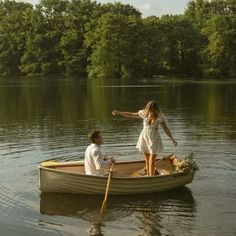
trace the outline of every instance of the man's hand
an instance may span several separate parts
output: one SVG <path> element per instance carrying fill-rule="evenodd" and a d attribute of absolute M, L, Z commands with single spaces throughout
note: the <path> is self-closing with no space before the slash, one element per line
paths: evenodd
<path fill-rule="evenodd" d="M 109 157 L 109 158 L 111 162 L 112 163 L 116 163 L 116 162 L 115 158 L 111 157 Z"/>

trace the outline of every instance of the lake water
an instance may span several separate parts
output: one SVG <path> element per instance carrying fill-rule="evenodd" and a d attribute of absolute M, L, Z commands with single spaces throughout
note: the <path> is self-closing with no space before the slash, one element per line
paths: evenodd
<path fill-rule="evenodd" d="M 10 77 L 0 79 L 0 235 L 6 236 L 59 235 L 72 235 L 81 236 L 94 235 L 115 236 L 151 236 L 166 235 L 227 236 L 236 235 L 236 84 L 236 80 L 199 80 L 162 78 L 127 80 L 112 79 L 102 80 L 92 80 L 76 78 L 36 78 Z M 184 188 L 168 192 L 142 195 L 109 197 L 109 201 L 104 225 L 97 224 L 99 212 L 103 197 L 61 194 L 39 194 L 37 168 L 40 162 L 47 160 L 65 161 L 82 160 L 88 142 L 87 137 L 88 132 L 94 129 L 100 129 L 104 137 L 103 153 L 111 154 L 119 160 L 141 159 L 142 155 L 134 148 L 143 123 L 138 119 L 131 119 L 111 116 L 111 111 L 115 109 L 126 111 L 138 111 L 151 99 L 157 100 L 168 121 L 168 125 L 179 144 L 175 147 L 162 130 L 161 135 L 167 153 L 175 153 L 183 157 L 194 151 L 200 169 L 197 173 L 193 182 Z"/>

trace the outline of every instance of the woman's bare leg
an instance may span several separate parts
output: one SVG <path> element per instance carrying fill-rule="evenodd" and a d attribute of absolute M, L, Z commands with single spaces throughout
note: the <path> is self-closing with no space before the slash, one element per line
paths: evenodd
<path fill-rule="evenodd" d="M 149 165 L 150 159 L 150 154 L 148 153 L 144 153 L 146 165 L 146 169 L 147 175 L 148 177 L 150 175 L 149 171 L 150 169 Z"/>
<path fill-rule="evenodd" d="M 150 176 L 153 176 L 155 172 L 155 162 L 157 155 L 156 154 L 154 155 L 150 155 L 149 158 L 149 172 Z"/>

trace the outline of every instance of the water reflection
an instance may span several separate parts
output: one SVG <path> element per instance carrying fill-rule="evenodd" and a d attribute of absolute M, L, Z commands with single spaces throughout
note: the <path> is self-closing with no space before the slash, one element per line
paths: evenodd
<path fill-rule="evenodd" d="M 163 193 L 121 196 L 110 196 L 105 218 L 103 224 L 100 223 L 100 218 L 99 214 L 103 196 L 94 196 L 84 195 L 51 193 L 41 194 L 40 205 L 40 210 L 41 214 L 67 216 L 80 218 L 90 223 L 90 225 L 87 231 L 88 235 L 103 235 L 103 228 L 110 222 L 117 221 L 121 221 L 127 217 L 133 217 L 137 221 L 139 226 L 137 231 L 141 231 L 143 236 L 156 236 L 161 235 L 166 223 L 170 224 L 177 218 L 181 219 L 182 223 L 189 227 L 196 213 L 196 203 L 192 195 L 192 191 L 185 187 L 183 188 Z"/>
<path fill-rule="evenodd" d="M 8 129 L 25 128 L 35 128 L 52 135 L 55 131 L 63 133 L 64 127 L 78 128 L 78 120 L 83 121 L 89 128 L 96 121 L 102 123 L 111 121 L 111 111 L 115 108 L 123 108 L 127 110 L 136 110 L 144 106 L 147 100 L 157 100 L 163 110 L 168 114 L 169 113 L 189 118 L 185 122 L 192 123 L 192 118 L 197 115 L 204 117 L 203 121 L 206 127 L 213 122 L 222 123 L 228 114 L 234 124 L 236 100 L 234 99 L 235 87 L 235 82 L 218 84 L 217 81 L 210 83 L 194 84 L 189 81 L 182 81 L 149 80 L 148 85 L 146 81 L 138 80 L 111 80 L 113 79 L 101 80 L 69 79 L 45 79 L 41 78 L 33 79 L 21 79 L 17 78 L 16 80 L 0 80 L 0 124 L 6 124 L 11 123 Z M 199 122 L 193 125 L 200 126 Z M 51 128 L 45 131 L 46 126 Z M 119 125 L 123 122 L 119 120 Z M 91 121 L 91 125 L 88 121 Z"/>
<path fill-rule="evenodd" d="M 91 223 L 89 229 L 88 227 L 87 233 L 91 236 L 103 236 L 104 234 L 102 232 L 102 224 L 98 222 L 99 223 Z"/>

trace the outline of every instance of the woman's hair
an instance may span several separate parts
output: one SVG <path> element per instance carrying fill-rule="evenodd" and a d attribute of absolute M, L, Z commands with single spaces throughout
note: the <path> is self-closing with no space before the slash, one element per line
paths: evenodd
<path fill-rule="evenodd" d="M 144 110 L 145 112 L 145 116 L 147 117 L 149 125 L 155 122 L 157 119 L 160 112 L 160 110 L 157 103 L 154 101 L 149 101 L 146 106 Z"/>
<path fill-rule="evenodd" d="M 94 131 L 93 131 L 90 133 L 89 133 L 88 137 L 91 142 L 94 143 L 95 143 L 95 139 L 99 137 L 100 133 L 100 131 L 96 130 Z"/>

